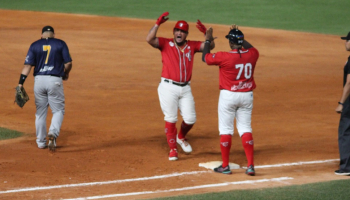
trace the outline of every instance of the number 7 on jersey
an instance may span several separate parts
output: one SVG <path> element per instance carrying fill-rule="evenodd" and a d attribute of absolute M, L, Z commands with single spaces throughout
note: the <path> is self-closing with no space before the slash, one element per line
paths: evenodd
<path fill-rule="evenodd" d="M 49 45 L 43 45 L 43 51 L 47 51 L 47 56 L 46 57 L 45 64 L 49 63 L 48 62 L 50 52 L 51 48 L 51 46 Z"/>

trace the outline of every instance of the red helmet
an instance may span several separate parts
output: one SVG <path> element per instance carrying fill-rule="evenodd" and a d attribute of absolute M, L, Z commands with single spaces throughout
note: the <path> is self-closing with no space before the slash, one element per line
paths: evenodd
<path fill-rule="evenodd" d="M 182 20 L 178 21 L 175 25 L 174 30 L 177 29 L 187 32 L 188 32 L 189 28 L 189 26 L 187 22 Z"/>

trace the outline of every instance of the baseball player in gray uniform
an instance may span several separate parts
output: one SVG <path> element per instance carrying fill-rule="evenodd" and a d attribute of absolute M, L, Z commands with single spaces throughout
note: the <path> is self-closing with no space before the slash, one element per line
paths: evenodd
<path fill-rule="evenodd" d="M 56 150 L 56 139 L 59 135 L 65 112 L 65 99 L 62 80 L 68 80 L 70 72 L 72 68 L 72 60 L 66 43 L 62 40 L 54 38 L 55 35 L 53 27 L 49 26 L 45 26 L 42 30 L 42 34 L 40 39 L 32 43 L 27 54 L 20 78 L 19 85 L 21 88 L 30 72 L 32 67 L 34 67 L 34 73 L 35 81 L 34 88 L 36 111 L 36 118 L 35 122 L 36 130 L 36 141 L 39 148 L 43 149 L 48 146 L 51 152 Z M 53 114 L 48 134 L 47 133 L 46 120 L 49 105 Z M 46 144 L 46 138 L 47 134 L 49 139 L 48 145 Z"/>

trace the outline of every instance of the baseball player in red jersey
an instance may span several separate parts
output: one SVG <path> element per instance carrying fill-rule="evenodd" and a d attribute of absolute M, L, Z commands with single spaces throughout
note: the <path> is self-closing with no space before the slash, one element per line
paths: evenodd
<path fill-rule="evenodd" d="M 253 176 L 255 175 L 253 156 L 254 155 L 252 131 L 251 124 L 251 117 L 253 105 L 253 90 L 256 87 L 254 79 L 254 74 L 255 66 L 259 56 L 258 50 L 245 40 L 243 34 L 236 25 L 233 25 L 229 33 L 226 37 L 229 41 L 231 51 L 225 52 L 210 53 L 209 45 L 211 42 L 210 38 L 212 38 L 212 28 L 207 29 L 206 42 L 203 52 L 202 60 L 209 65 L 219 65 L 219 85 L 220 93 L 218 107 L 218 111 L 220 139 L 220 145 L 223 164 L 213 170 L 216 172 L 230 174 L 232 173 L 229 166 L 229 158 L 232 136 L 234 132 L 234 118 L 236 118 L 237 128 L 239 135 L 240 135 L 248 163 L 247 167 L 246 174 Z"/>
<path fill-rule="evenodd" d="M 158 49 L 161 51 L 163 67 L 162 68 L 161 81 L 158 87 L 158 92 L 160 105 L 164 115 L 165 125 L 165 131 L 169 148 L 170 146 L 169 160 L 173 161 L 178 159 L 177 144 L 180 145 L 185 153 L 192 153 L 192 146 L 186 141 L 186 136 L 196 121 L 195 104 L 190 85 L 192 74 L 194 55 L 197 52 L 202 52 L 204 46 L 204 42 L 187 40 L 189 26 L 187 22 L 182 20 L 176 23 L 173 29 L 173 38 L 169 38 L 157 37 L 156 35 L 160 25 L 168 20 L 169 13 L 165 12 L 157 19 L 156 23 L 149 32 L 146 38 L 147 42 L 153 47 Z M 176 126 L 178 109 L 179 109 L 183 119 L 179 133 L 177 134 Z M 206 28 L 198 19 L 197 28 L 206 35 Z M 209 43 L 209 48 L 213 49 L 215 45 L 213 40 Z"/>

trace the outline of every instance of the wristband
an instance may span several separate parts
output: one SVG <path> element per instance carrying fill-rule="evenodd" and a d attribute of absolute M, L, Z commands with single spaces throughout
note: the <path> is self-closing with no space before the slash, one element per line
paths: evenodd
<path fill-rule="evenodd" d="M 343 103 L 339 102 L 338 103 L 338 104 L 343 105 Z"/>
<path fill-rule="evenodd" d="M 206 40 L 205 43 L 211 43 L 211 41 L 210 40 Z"/>
<path fill-rule="evenodd" d="M 21 74 L 20 77 L 19 84 L 23 85 L 25 81 L 25 79 L 28 77 L 25 75 Z"/>

